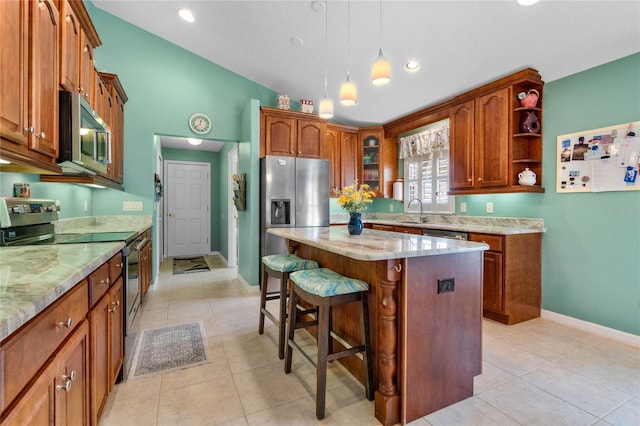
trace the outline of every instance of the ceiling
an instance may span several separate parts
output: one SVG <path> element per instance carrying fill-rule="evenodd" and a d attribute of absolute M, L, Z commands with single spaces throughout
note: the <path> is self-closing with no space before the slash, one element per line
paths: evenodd
<path fill-rule="evenodd" d="M 95 6 L 178 45 L 215 63 L 292 99 L 309 99 L 315 102 L 315 112 L 324 92 L 325 64 L 327 69 L 329 97 L 335 101 L 335 121 L 358 126 L 385 123 L 526 67 L 538 69 L 544 81 L 549 82 L 640 51 L 640 1 L 542 1 L 530 7 L 519 6 L 515 0 L 487 1 L 350 1 L 351 19 L 347 19 L 348 2 L 344 0 L 332 0 L 327 2 L 327 55 L 325 55 L 325 3 L 316 1 L 237 1 L 183 0 L 177 1 L 93 0 Z M 370 68 L 380 46 L 392 64 L 392 82 L 377 88 L 370 83 Z M 346 79 L 349 51 L 351 79 L 358 87 L 358 105 L 347 107 L 338 104 L 339 85 Z M 189 24 L 178 17 L 178 9 L 189 7 L 195 16 L 195 23 Z M 418 60 L 422 67 L 415 73 L 404 72 L 403 64 L 410 59 Z M 382 11 L 382 43 L 380 35 L 380 7 Z"/>

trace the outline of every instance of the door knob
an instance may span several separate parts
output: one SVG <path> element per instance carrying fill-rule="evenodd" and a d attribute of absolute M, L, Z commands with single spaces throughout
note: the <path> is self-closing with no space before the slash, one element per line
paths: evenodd
<path fill-rule="evenodd" d="M 168 213 L 168 214 L 169 217 L 173 217 L 173 214 L 172 213 Z"/>

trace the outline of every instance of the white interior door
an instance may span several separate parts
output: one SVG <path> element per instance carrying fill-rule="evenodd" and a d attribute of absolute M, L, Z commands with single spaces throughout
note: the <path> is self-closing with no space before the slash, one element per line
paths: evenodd
<path fill-rule="evenodd" d="M 227 234 L 228 238 L 228 257 L 227 262 L 229 267 L 236 267 L 237 265 L 238 248 L 237 235 L 238 219 L 237 210 L 233 201 L 233 183 L 232 176 L 238 172 L 238 149 L 237 145 L 228 152 L 228 205 L 228 230 Z"/>
<path fill-rule="evenodd" d="M 210 248 L 209 238 L 210 234 L 210 163 L 177 161 L 165 161 L 165 171 L 166 229 L 167 257 L 200 255 L 210 253 Z"/>

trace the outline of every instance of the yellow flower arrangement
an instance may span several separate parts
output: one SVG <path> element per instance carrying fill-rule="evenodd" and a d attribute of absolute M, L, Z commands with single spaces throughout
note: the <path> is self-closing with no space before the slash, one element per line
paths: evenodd
<path fill-rule="evenodd" d="M 358 187 L 358 181 L 356 180 L 353 185 L 347 186 L 341 190 L 335 189 L 334 192 L 340 196 L 337 201 L 339 205 L 350 213 L 360 213 L 366 208 L 366 204 L 370 203 L 374 200 L 370 199 L 377 194 L 373 191 L 369 190 L 369 184 L 363 184 Z"/>

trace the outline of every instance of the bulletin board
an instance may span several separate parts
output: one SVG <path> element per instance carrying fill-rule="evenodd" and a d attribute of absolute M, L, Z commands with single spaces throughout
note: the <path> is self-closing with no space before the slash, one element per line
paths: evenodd
<path fill-rule="evenodd" d="M 557 173 L 556 192 L 561 193 L 617 191 L 640 190 L 640 121 L 557 136 Z"/>

